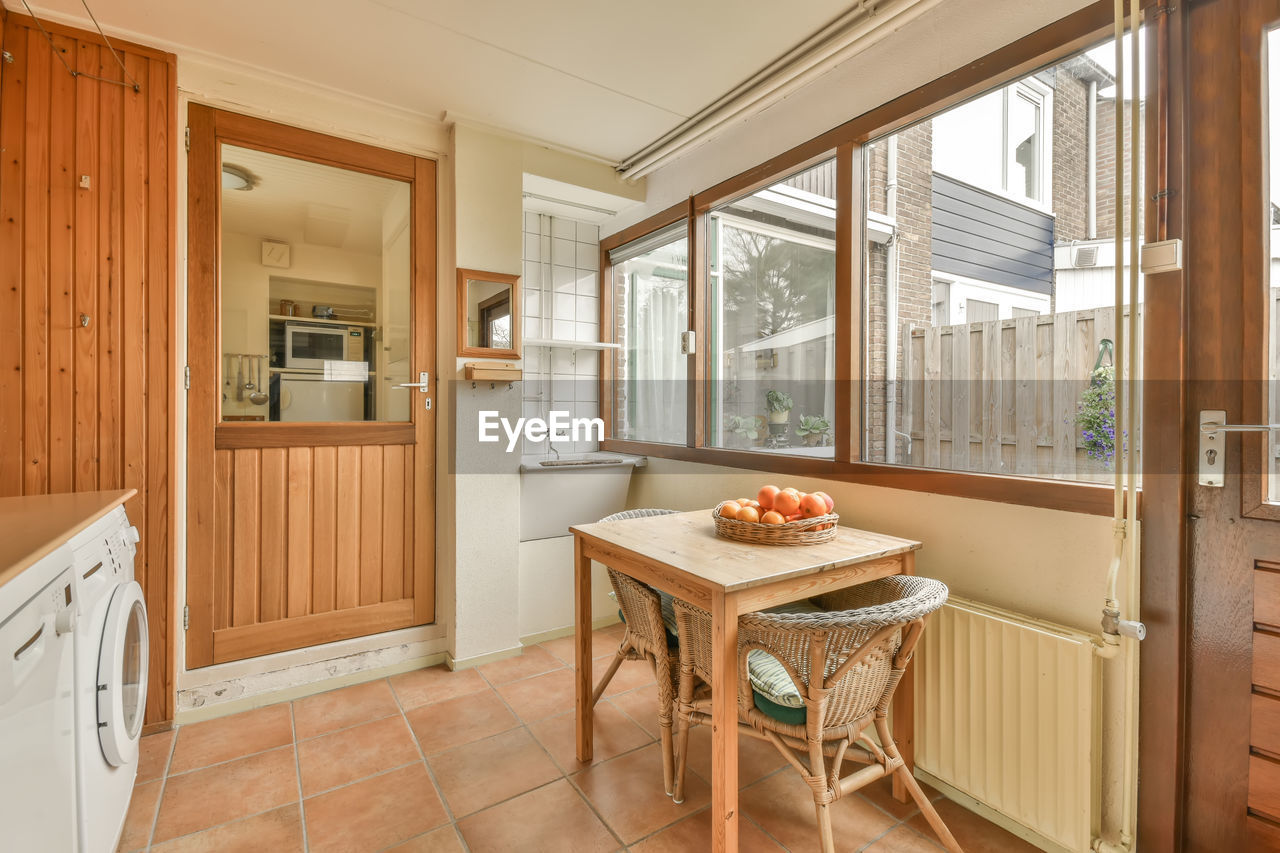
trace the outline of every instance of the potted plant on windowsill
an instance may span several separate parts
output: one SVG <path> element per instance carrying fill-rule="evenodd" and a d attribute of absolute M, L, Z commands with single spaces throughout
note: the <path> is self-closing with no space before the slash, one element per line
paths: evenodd
<path fill-rule="evenodd" d="M 734 415 L 728 415 L 724 421 L 725 431 L 731 436 L 730 441 L 731 446 L 741 448 L 751 447 L 756 440 L 761 437 L 755 417 L 745 417 Z"/>
<path fill-rule="evenodd" d="M 769 389 L 766 393 L 766 402 L 768 414 L 769 431 L 771 435 L 781 435 L 787 433 L 791 410 L 794 406 L 794 401 L 790 395 L 776 389 Z"/>
<path fill-rule="evenodd" d="M 826 418 L 819 415 L 811 415 L 801 414 L 800 422 L 796 432 L 803 440 L 805 445 L 809 447 L 824 446 L 831 427 L 830 423 Z"/>

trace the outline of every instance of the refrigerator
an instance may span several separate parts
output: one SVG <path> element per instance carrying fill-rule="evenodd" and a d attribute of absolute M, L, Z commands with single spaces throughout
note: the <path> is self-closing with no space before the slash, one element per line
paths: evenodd
<path fill-rule="evenodd" d="M 283 422 L 337 422 L 365 420 L 366 381 L 353 381 L 326 379 L 322 374 L 281 372 L 279 376 L 279 420 Z"/>

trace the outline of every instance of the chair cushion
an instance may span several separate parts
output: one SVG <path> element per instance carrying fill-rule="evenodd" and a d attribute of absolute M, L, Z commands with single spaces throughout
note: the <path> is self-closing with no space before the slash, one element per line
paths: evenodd
<path fill-rule="evenodd" d="M 669 608 L 674 620 L 674 609 L 670 602 L 671 598 L 668 594 L 659 592 L 660 596 L 665 597 L 663 604 L 663 611 L 664 631 L 668 648 L 673 649 L 678 648 L 679 643 L 677 634 L 674 626 L 674 622 L 668 622 L 666 617 Z M 623 624 L 626 624 L 626 619 L 623 611 L 619 608 L 618 613 L 619 617 Z M 611 591 L 608 595 L 616 602 L 617 598 L 615 593 Z"/>
<path fill-rule="evenodd" d="M 755 707 L 761 712 L 782 723 L 790 725 L 804 725 L 807 719 L 807 709 L 803 707 L 799 708 L 781 705 L 772 701 L 753 688 L 752 694 Z"/>
<path fill-rule="evenodd" d="M 776 658 L 760 649 L 752 649 L 748 654 L 748 673 L 757 709 L 783 722 L 797 724 L 803 723 L 805 711 L 803 698 L 785 667 Z M 821 608 L 806 599 L 770 608 L 767 613 L 798 614 L 821 612 Z M 799 713 L 799 723 L 782 717 L 772 711 L 771 707 L 782 708 Z"/>

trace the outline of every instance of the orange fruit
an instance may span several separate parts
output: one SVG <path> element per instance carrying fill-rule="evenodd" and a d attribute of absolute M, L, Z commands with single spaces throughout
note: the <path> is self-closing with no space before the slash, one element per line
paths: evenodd
<path fill-rule="evenodd" d="M 772 508 L 785 516 L 796 514 L 800 507 L 800 494 L 793 489 L 784 489 L 777 494 L 774 498 Z"/>
<path fill-rule="evenodd" d="M 760 519 L 759 511 L 753 507 L 745 506 L 740 509 L 737 517 L 740 521 L 752 523 L 758 523 Z"/>
<path fill-rule="evenodd" d="M 758 491 L 757 500 L 762 508 L 770 511 L 773 507 L 774 499 L 780 490 L 777 486 L 771 485 L 765 485 Z"/>
<path fill-rule="evenodd" d="M 735 501 L 729 501 L 721 505 L 719 511 L 720 518 L 733 519 L 738 518 L 741 507 Z"/>
<path fill-rule="evenodd" d="M 741 506 L 748 506 L 752 504 L 752 500 L 748 498 L 739 498 L 735 501 Z"/>
<path fill-rule="evenodd" d="M 786 522 L 790 522 L 798 520 L 802 517 L 798 514 L 792 514 L 785 517 Z"/>
<path fill-rule="evenodd" d="M 827 504 L 819 494 L 808 494 L 801 498 L 800 505 L 800 514 L 806 518 L 812 518 L 826 514 L 827 510 Z"/>
<path fill-rule="evenodd" d="M 769 524 L 782 524 L 785 520 L 781 514 L 775 511 L 771 510 L 764 513 L 760 520 L 762 523 Z"/>
<path fill-rule="evenodd" d="M 812 493 L 822 498 L 826 505 L 826 510 L 828 513 L 834 510 L 834 501 L 827 493 L 820 491 Z"/>

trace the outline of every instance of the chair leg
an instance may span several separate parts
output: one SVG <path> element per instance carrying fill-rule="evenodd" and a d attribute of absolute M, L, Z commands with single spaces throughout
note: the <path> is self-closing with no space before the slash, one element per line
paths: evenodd
<path fill-rule="evenodd" d="M 672 793 L 674 803 L 679 804 L 684 802 L 684 786 L 687 767 L 688 747 L 690 721 L 687 713 L 683 708 L 676 719 L 676 731 L 674 749 L 675 766 L 674 771 L 674 781 Z"/>
<path fill-rule="evenodd" d="M 829 804 L 821 804 L 815 803 L 819 831 L 823 853 L 836 853 L 836 848 L 834 842 L 833 831 Z"/>
<path fill-rule="evenodd" d="M 620 646 L 613 660 L 608 668 L 595 688 L 592 697 L 592 707 L 596 704 L 616 673 L 621 664 L 626 658 L 627 650 L 622 646 Z"/>
<path fill-rule="evenodd" d="M 672 722 L 669 720 L 660 722 L 661 746 L 663 754 L 663 766 L 665 791 L 670 796 L 675 796 L 674 780 L 675 776 L 675 764 Z"/>
<path fill-rule="evenodd" d="M 907 767 L 900 765 L 893 771 L 919 807 L 930 826 L 937 835 L 944 848 L 952 853 L 963 853 L 962 849 Z M 878 718 L 875 723 L 882 747 L 890 759 L 899 759 L 900 755 L 885 720 Z"/>

